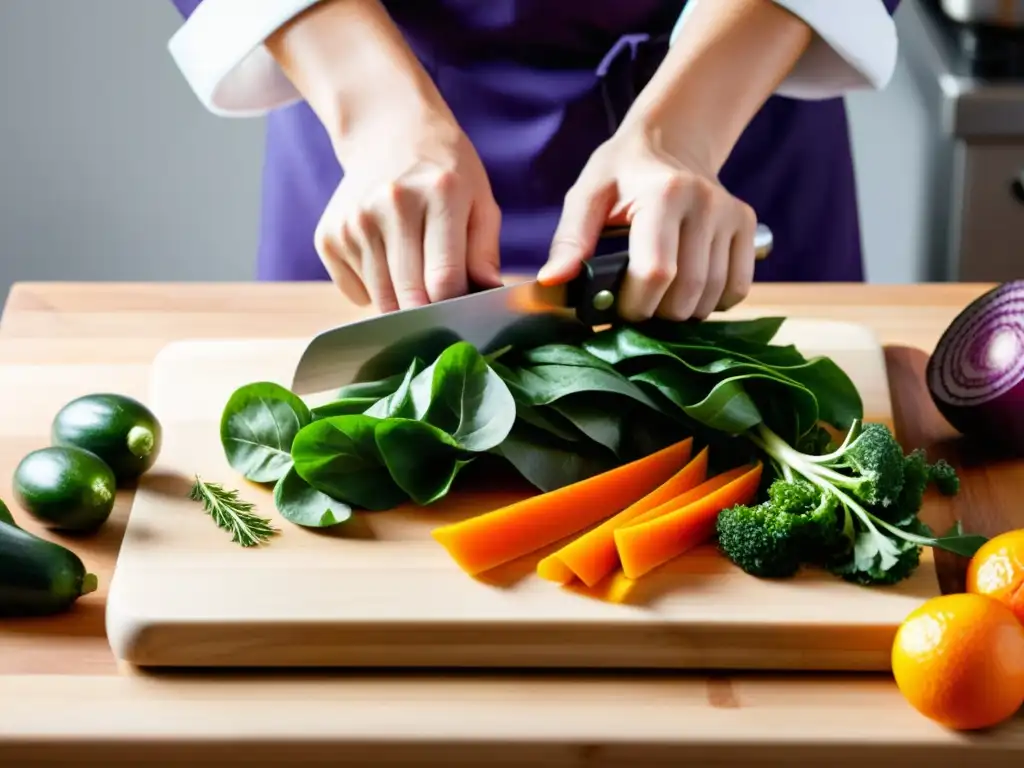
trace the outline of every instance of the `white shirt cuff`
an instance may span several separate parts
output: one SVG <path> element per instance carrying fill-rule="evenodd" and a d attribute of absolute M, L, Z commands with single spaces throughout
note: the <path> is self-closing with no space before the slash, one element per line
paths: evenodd
<path fill-rule="evenodd" d="M 233 117 L 259 116 L 272 109 L 301 100 L 301 96 L 264 46 L 264 41 L 284 24 L 321 0 L 204 0 L 171 39 L 168 46 L 171 55 L 190 86 L 204 106 L 214 114 Z"/>
<path fill-rule="evenodd" d="M 898 39 L 895 24 L 882 0 L 773 0 L 779 5 L 804 21 L 815 33 L 811 45 L 776 91 L 779 95 L 807 100 L 837 97 L 853 89 L 884 89 L 892 78 L 897 62 Z M 689 15 L 701 0 L 689 0 L 672 33 L 671 40 L 675 39 Z"/>

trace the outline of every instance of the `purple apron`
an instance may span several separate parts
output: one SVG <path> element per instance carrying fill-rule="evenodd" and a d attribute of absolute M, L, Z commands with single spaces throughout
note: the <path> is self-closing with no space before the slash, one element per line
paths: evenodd
<path fill-rule="evenodd" d="M 432 0 L 387 0 L 385 4 L 481 156 L 503 216 L 500 244 L 503 270 L 533 273 L 545 262 L 564 196 L 595 149 L 607 139 L 667 52 L 668 36 L 685 2 L 679 0 Z M 728 191 L 748 203 L 775 233 L 773 256 L 756 266 L 756 281 L 862 281 L 863 271 L 854 174 L 844 100 L 807 101 L 772 96 L 750 123 L 719 175 Z M 343 175 L 323 127 L 305 102 L 272 112 L 268 118 L 257 275 L 259 279 L 280 281 L 329 279 L 313 247 L 313 230 Z M 184 16 L 190 14 L 201 0 L 172 0 Z M 900 0 L 884 0 L 891 14 Z"/>

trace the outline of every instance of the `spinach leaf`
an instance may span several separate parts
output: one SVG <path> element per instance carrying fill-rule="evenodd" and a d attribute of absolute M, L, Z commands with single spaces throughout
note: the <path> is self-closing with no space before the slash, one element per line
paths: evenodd
<path fill-rule="evenodd" d="M 378 398 L 370 397 L 348 396 L 322 405 L 313 407 L 311 411 L 311 420 L 315 421 L 336 416 L 361 414 L 380 400 Z"/>
<path fill-rule="evenodd" d="M 832 359 L 825 357 L 818 357 L 800 366 L 786 368 L 782 370 L 786 377 L 798 383 L 814 394 L 818 404 L 818 419 L 840 430 L 848 430 L 854 421 L 864 417 L 863 401 L 858 390 L 850 378 Z"/>
<path fill-rule="evenodd" d="M 381 418 L 395 417 L 404 415 L 412 410 L 411 395 L 411 389 L 413 380 L 422 370 L 422 362 L 417 358 L 410 365 L 396 389 L 391 393 L 377 401 L 374 405 L 365 411 L 365 415 Z"/>
<path fill-rule="evenodd" d="M 424 421 L 450 434 L 464 450 L 477 452 L 488 451 L 506 438 L 514 423 L 516 414 L 515 399 L 506 384 L 473 346 L 465 342 L 458 342 L 444 351 L 434 364 L 417 376 L 411 385 L 410 396 L 412 407 L 407 416 Z"/>
<path fill-rule="evenodd" d="M 462 450 L 458 442 L 445 432 L 425 422 L 411 419 L 391 418 L 379 422 L 375 429 L 375 437 L 378 448 L 390 475 L 398 486 L 417 504 L 425 506 L 437 501 L 448 493 L 458 473 L 473 460 L 473 455 Z"/>
<path fill-rule="evenodd" d="M 273 382 L 257 382 L 238 388 L 230 397 L 222 414 L 220 429 L 221 442 L 230 466 L 251 481 L 261 483 L 276 482 L 292 467 L 291 450 L 294 438 L 312 419 L 305 402 L 287 389 Z"/>
<path fill-rule="evenodd" d="M 492 452 L 508 461 L 526 480 L 542 492 L 548 492 L 593 476 L 616 466 L 616 462 L 611 453 L 594 444 L 575 444 L 562 441 L 551 434 L 518 420 L 508 437 Z"/>
<path fill-rule="evenodd" d="M 619 456 L 624 430 L 624 417 L 630 409 L 623 404 L 623 399 L 606 393 L 588 393 L 584 395 L 570 395 L 560 399 L 548 407 L 571 423 L 584 435 L 591 440 L 609 449 L 614 455 Z"/>
<path fill-rule="evenodd" d="M 375 430 L 381 420 L 371 416 L 361 415 L 346 415 L 315 421 L 302 429 L 296 437 L 292 449 L 295 468 L 300 477 L 316 489 L 337 500 L 356 507 L 377 511 L 391 509 L 407 500 L 407 495 L 394 481 L 384 463 L 375 439 Z"/>
<path fill-rule="evenodd" d="M 698 339 L 729 346 L 734 341 L 760 346 L 769 345 L 785 321 L 785 317 L 765 317 L 748 320 L 718 321 L 691 321 L 683 322 L 669 321 L 656 318 L 630 326 L 646 336 L 663 341 L 687 341 Z"/>
<path fill-rule="evenodd" d="M 349 519 L 353 513 L 352 508 L 315 489 L 300 477 L 293 466 L 276 484 L 274 490 L 274 499 L 277 510 L 284 518 L 295 524 L 305 527 L 321 528 L 337 525 Z"/>
<path fill-rule="evenodd" d="M 654 410 L 660 407 L 641 389 L 617 372 L 598 368 L 590 368 L 556 364 L 550 365 L 545 364 L 509 369 L 507 382 L 511 388 L 515 388 L 523 401 L 534 406 L 547 405 L 571 394 L 611 392 L 628 397 Z"/>
<path fill-rule="evenodd" d="M 407 370 L 376 381 L 366 381 L 350 383 L 339 390 L 336 396 L 338 400 L 354 397 L 379 399 L 391 394 L 397 389 L 407 376 Z M 416 369 L 417 373 L 424 368 L 425 364 L 421 358 L 415 356 L 408 367 Z"/>
<path fill-rule="evenodd" d="M 637 382 L 652 387 L 689 417 L 712 429 L 728 434 L 739 434 L 761 423 L 762 417 L 760 411 L 739 380 L 729 379 L 718 382 L 699 382 L 676 367 L 665 366 L 636 374 L 632 379 Z"/>

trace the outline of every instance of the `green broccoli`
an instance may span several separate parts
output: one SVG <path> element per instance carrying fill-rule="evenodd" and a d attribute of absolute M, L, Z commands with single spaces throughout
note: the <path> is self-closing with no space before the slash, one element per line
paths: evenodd
<path fill-rule="evenodd" d="M 719 547 L 736 564 L 751 575 L 772 578 L 793 576 L 803 564 L 823 564 L 840 544 L 841 534 L 836 515 L 837 505 L 833 497 L 826 496 L 815 486 L 805 481 L 775 480 L 768 489 L 768 501 L 754 506 L 737 505 L 719 513 L 717 524 Z"/>
<path fill-rule="evenodd" d="M 756 506 L 731 508 L 720 513 L 718 522 L 719 546 L 730 559 L 750 574 L 770 576 L 793 575 L 801 565 L 820 565 L 850 581 L 862 584 L 891 584 L 903 580 L 918 567 L 922 546 L 940 547 L 968 557 L 985 541 L 984 537 L 963 534 L 959 529 L 938 539 L 917 517 L 928 484 L 935 483 L 941 491 L 955 493 L 959 483 L 955 472 L 946 461 L 929 465 L 923 450 L 906 455 L 886 425 L 854 423 L 840 447 L 827 454 L 804 453 L 792 447 L 763 423 L 746 434 L 780 475 L 768 488 L 767 500 Z"/>
<path fill-rule="evenodd" d="M 959 492 L 960 484 L 959 478 L 954 468 L 947 462 L 943 459 L 940 459 L 930 467 L 930 479 L 940 493 L 947 496 L 954 496 Z"/>

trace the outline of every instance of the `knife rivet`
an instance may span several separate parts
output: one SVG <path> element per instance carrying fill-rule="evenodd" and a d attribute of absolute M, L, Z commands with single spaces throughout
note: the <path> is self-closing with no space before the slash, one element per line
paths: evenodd
<path fill-rule="evenodd" d="M 610 308 L 614 303 L 614 296 L 609 290 L 603 290 L 595 294 L 592 301 L 592 306 L 599 311 L 604 311 Z"/>

